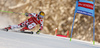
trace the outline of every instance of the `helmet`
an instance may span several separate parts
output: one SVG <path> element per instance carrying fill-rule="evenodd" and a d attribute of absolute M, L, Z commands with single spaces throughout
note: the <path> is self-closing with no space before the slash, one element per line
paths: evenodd
<path fill-rule="evenodd" d="M 45 15 L 46 14 L 42 11 L 40 11 L 39 14 L 39 16 L 43 18 Z"/>

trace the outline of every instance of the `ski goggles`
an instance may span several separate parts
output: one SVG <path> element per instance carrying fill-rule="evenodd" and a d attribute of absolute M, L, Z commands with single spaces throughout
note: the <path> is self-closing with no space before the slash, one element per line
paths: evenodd
<path fill-rule="evenodd" d="M 39 17 L 43 18 L 45 16 L 39 15 Z"/>

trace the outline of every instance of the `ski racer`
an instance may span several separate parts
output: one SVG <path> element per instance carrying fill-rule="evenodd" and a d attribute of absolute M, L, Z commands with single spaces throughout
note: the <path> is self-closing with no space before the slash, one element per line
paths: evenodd
<path fill-rule="evenodd" d="M 22 32 L 24 32 L 26 30 L 30 30 L 34 28 L 37 24 L 40 24 L 40 28 L 36 33 L 38 34 L 43 28 L 43 20 L 42 20 L 45 15 L 46 14 L 42 11 L 40 11 L 39 14 L 33 13 L 25 13 L 26 16 L 31 18 L 29 18 L 29 19 L 17 25 L 11 25 L 8 27 L 4 28 L 5 31 L 7 31 L 11 29 L 11 30 L 17 28 L 23 28 L 19 30 Z"/>

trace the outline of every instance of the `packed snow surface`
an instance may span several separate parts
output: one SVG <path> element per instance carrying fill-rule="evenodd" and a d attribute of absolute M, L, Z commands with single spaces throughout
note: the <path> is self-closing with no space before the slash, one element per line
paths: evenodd
<path fill-rule="evenodd" d="M 51 35 L 43 34 L 42 33 L 38 35 L 36 34 L 29 34 L 19 33 L 11 31 L 7 32 L 3 31 L 0 30 L 0 48 L 100 48 L 100 45 L 96 45 L 98 44 L 94 45 L 90 43 L 83 42 L 76 40 L 72 39 L 71 43 L 68 38 L 64 38 Z"/>

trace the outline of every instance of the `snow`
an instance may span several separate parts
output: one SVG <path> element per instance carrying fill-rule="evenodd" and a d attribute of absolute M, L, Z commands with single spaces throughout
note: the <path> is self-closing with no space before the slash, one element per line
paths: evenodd
<path fill-rule="evenodd" d="M 100 45 L 96 45 L 98 44 L 94 45 L 90 43 L 83 42 L 73 39 L 72 39 L 71 43 L 69 40 L 71 39 L 67 38 L 64 38 L 51 35 L 43 34 L 42 33 L 38 35 L 36 34 L 31 34 L 33 35 L 29 34 L 20 33 L 9 31 L 10 32 L 0 31 L 0 48 L 100 48 Z"/>
<path fill-rule="evenodd" d="M 8 26 L 12 24 L 14 24 L 12 20 L 6 15 L 2 15 L 0 14 L 1 15 L 0 18 L 0 28 L 3 28 Z"/>

